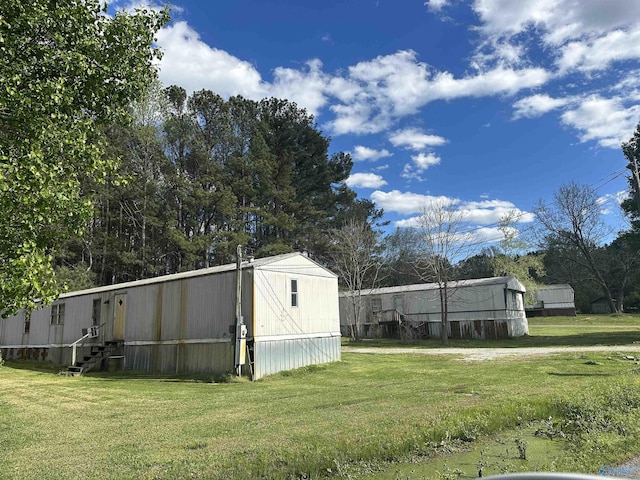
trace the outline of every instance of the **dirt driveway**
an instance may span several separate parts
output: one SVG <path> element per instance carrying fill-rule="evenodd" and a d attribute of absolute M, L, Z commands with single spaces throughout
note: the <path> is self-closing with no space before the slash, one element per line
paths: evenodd
<path fill-rule="evenodd" d="M 541 356 L 553 354 L 580 352 L 625 352 L 640 357 L 640 344 L 632 345 L 602 346 L 564 347 L 527 347 L 505 348 L 387 348 L 350 347 L 346 346 L 342 347 L 342 352 L 350 353 L 373 354 L 389 355 L 396 354 L 437 355 L 451 355 L 458 356 L 461 361 L 483 361 L 514 356 Z"/>

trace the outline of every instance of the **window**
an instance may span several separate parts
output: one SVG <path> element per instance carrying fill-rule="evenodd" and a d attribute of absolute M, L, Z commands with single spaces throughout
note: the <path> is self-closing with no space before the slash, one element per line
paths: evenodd
<path fill-rule="evenodd" d="M 292 279 L 291 282 L 291 306 L 293 307 L 297 307 L 298 305 L 298 284 L 297 279 Z"/>
<path fill-rule="evenodd" d="M 379 297 L 372 297 L 370 301 L 371 309 L 373 313 L 380 312 L 382 309 L 382 305 L 381 298 Z"/>
<path fill-rule="evenodd" d="M 32 311 L 26 310 L 25 309 L 24 326 L 24 333 L 26 334 L 30 332 L 31 312 Z"/>
<path fill-rule="evenodd" d="M 51 310 L 51 325 L 60 325 L 64 323 L 65 304 L 63 303 L 52 305 Z"/>
<path fill-rule="evenodd" d="M 101 299 L 99 298 L 93 300 L 92 317 L 92 325 L 94 326 L 98 326 L 100 325 L 101 313 Z"/>

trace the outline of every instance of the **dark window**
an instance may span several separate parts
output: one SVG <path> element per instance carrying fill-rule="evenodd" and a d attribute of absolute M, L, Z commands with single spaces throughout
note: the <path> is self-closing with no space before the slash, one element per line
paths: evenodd
<path fill-rule="evenodd" d="M 92 325 L 94 326 L 98 326 L 100 325 L 101 313 L 101 299 L 98 298 L 93 300 L 92 318 Z"/>
<path fill-rule="evenodd" d="M 291 282 L 291 306 L 296 307 L 298 306 L 298 283 L 296 279 L 292 279 Z"/>
<path fill-rule="evenodd" d="M 370 305 L 371 303 L 371 309 L 373 313 L 380 312 L 382 309 L 382 305 L 381 298 L 379 297 L 372 297 L 371 300 Z"/>
<path fill-rule="evenodd" d="M 31 312 L 29 311 L 25 311 L 24 326 L 24 332 L 25 334 L 30 332 L 31 314 Z"/>
<path fill-rule="evenodd" d="M 64 323 L 65 304 L 63 303 L 52 305 L 51 310 L 51 325 L 59 325 Z"/>

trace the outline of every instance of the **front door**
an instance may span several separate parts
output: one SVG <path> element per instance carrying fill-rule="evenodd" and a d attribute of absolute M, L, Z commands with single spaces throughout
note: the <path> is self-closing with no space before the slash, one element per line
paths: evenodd
<path fill-rule="evenodd" d="M 113 331 L 113 340 L 119 340 L 124 341 L 125 337 L 125 330 L 126 308 L 126 294 L 116 294 L 114 298 L 115 304 L 114 312 Z"/>

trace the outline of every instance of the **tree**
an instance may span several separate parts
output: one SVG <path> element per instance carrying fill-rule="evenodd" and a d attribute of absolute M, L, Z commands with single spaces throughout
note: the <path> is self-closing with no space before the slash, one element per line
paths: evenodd
<path fill-rule="evenodd" d="M 494 268 L 493 264 L 494 260 L 494 250 L 488 247 L 482 249 L 480 253 L 474 255 L 460 261 L 456 265 L 456 280 L 461 280 L 487 278 L 494 275 Z"/>
<path fill-rule="evenodd" d="M 350 324 L 351 338 L 356 341 L 359 337 L 360 317 L 364 304 L 361 292 L 365 288 L 375 288 L 378 284 L 382 266 L 380 240 L 380 232 L 372 228 L 370 224 L 363 220 L 351 219 L 344 224 L 340 229 L 335 229 L 330 232 L 330 240 L 331 248 L 330 252 L 331 264 L 349 293 L 349 303 L 351 320 Z"/>
<path fill-rule="evenodd" d="M 630 171 L 628 179 L 631 194 L 629 198 L 622 202 L 623 209 L 632 222 L 633 228 L 637 234 L 640 229 L 640 123 L 636 128 L 632 137 L 626 142 L 622 142 L 622 150 L 625 157 L 629 162 L 626 168 Z"/>
<path fill-rule="evenodd" d="M 418 242 L 414 264 L 414 269 L 423 281 L 438 283 L 441 320 L 441 339 L 443 344 L 448 344 L 448 313 L 449 301 L 455 292 L 450 283 L 455 277 L 455 268 L 453 263 L 467 257 L 473 242 L 472 233 L 466 229 L 463 212 L 452 207 L 449 203 L 442 201 L 436 201 L 424 208 L 420 217 L 416 229 Z"/>
<path fill-rule="evenodd" d="M 67 237 L 80 234 L 91 215 L 90 197 L 81 195 L 79 175 L 84 174 L 101 177 L 116 164 L 114 160 L 103 156 L 102 126 L 115 121 L 124 122 L 128 117 L 128 106 L 156 76 L 152 63 L 159 53 L 152 46 L 154 33 L 169 19 L 166 12 L 138 11 L 134 14 L 118 13 L 113 17 L 106 16 L 101 0 L 85 0 L 81 2 L 52 2 L 44 0 L 6 0 L 0 3 L 0 163 L 0 308 L 6 316 L 22 307 L 34 306 L 37 298 L 45 302 L 53 300 L 58 292 L 52 269 L 53 254 Z"/>
<path fill-rule="evenodd" d="M 588 186 L 571 183 L 562 186 L 555 192 L 552 203 L 548 204 L 541 201 L 534 211 L 546 235 L 546 242 L 550 241 L 567 249 L 573 249 L 578 254 L 567 258 L 570 261 L 576 262 L 581 269 L 589 275 L 589 279 L 595 281 L 599 286 L 613 313 L 619 311 L 615 303 L 612 291 L 612 279 L 605 276 L 605 266 L 598 255 L 599 251 L 609 232 L 601 217 L 601 209 L 596 192 Z"/>
<path fill-rule="evenodd" d="M 397 228 L 396 231 L 384 238 L 384 252 L 385 256 L 384 269 L 384 274 L 381 281 L 381 286 L 394 286 L 401 285 L 416 284 L 424 282 L 421 272 L 416 271 L 415 264 L 415 260 L 419 255 L 419 232 L 414 228 Z"/>
<path fill-rule="evenodd" d="M 544 258 L 542 254 L 526 253 L 532 246 L 514 226 L 519 218 L 517 211 L 511 211 L 500 220 L 498 228 L 502 235 L 499 245 L 495 250 L 491 261 L 494 276 L 515 276 L 525 287 L 529 304 L 533 303 L 533 293 L 537 290 L 538 286 L 536 279 L 544 274 Z"/>

